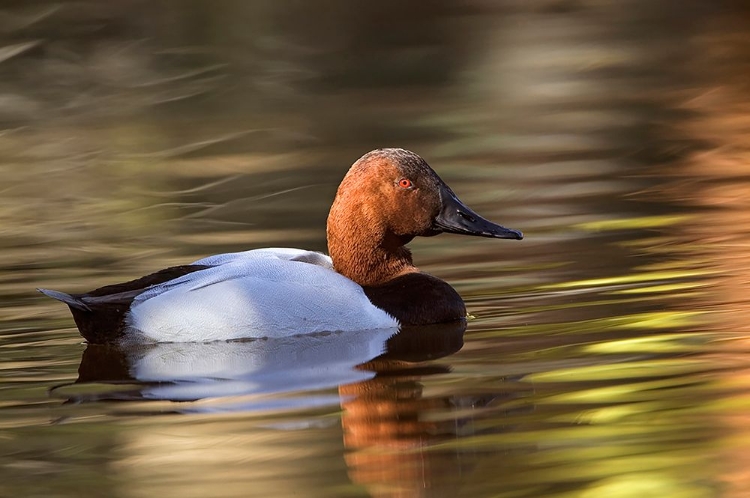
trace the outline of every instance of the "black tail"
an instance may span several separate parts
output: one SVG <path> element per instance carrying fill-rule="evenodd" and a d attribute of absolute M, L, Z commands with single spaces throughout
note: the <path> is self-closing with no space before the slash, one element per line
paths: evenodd
<path fill-rule="evenodd" d="M 81 334 L 89 343 L 102 344 L 116 342 L 125 332 L 125 317 L 135 297 L 151 286 L 163 283 L 187 274 L 210 267 L 201 265 L 185 265 L 168 268 L 152 274 L 127 282 L 105 286 L 84 294 L 71 295 L 66 293 L 47 289 L 36 289 L 40 292 L 69 306 L 77 326 Z"/>
<path fill-rule="evenodd" d="M 122 336 L 124 315 L 129 306 L 114 306 L 106 304 L 100 305 L 83 301 L 89 296 L 84 294 L 80 295 L 74 295 L 47 289 L 36 289 L 41 293 L 68 305 L 78 329 L 82 336 L 90 343 L 106 343 L 115 341 Z"/>
<path fill-rule="evenodd" d="M 79 297 L 75 297 L 66 293 L 48 289 L 37 288 L 38 291 L 47 296 L 60 301 L 66 304 L 71 307 L 82 311 L 86 311 L 90 312 L 91 310 L 88 305 L 82 301 Z"/>

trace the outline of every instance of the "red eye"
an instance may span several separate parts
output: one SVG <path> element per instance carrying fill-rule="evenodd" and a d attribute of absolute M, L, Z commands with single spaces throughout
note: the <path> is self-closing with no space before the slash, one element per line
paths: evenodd
<path fill-rule="evenodd" d="M 404 179 L 399 180 L 398 185 L 403 188 L 406 189 L 410 188 L 413 186 L 412 181 L 406 178 L 402 178 Z"/>

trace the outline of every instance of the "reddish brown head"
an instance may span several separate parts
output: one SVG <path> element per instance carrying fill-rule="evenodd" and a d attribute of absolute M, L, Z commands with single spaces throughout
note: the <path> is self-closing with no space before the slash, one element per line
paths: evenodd
<path fill-rule="evenodd" d="M 416 236 L 430 236 L 445 232 L 500 238 L 522 239 L 522 234 L 485 220 L 464 205 L 421 157 L 414 153 L 403 149 L 379 149 L 367 153 L 354 163 L 340 185 L 328 218 L 327 233 L 329 251 L 337 271 L 362 285 L 378 285 L 405 273 L 418 271 L 413 265 L 409 251 L 404 246 Z"/>

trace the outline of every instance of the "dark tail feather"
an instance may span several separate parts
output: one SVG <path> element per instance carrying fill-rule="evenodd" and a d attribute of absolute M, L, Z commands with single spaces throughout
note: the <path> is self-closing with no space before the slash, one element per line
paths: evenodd
<path fill-rule="evenodd" d="M 84 301 L 84 295 L 77 296 L 57 291 L 39 288 L 38 291 L 69 306 L 77 327 L 82 336 L 90 343 L 103 343 L 115 341 L 122 334 L 122 320 L 127 306 L 121 307 L 102 306 L 94 309 Z"/>
<path fill-rule="evenodd" d="M 160 284 L 190 273 L 209 268 L 203 265 L 184 265 L 168 268 L 146 276 L 127 282 L 105 286 L 86 293 L 73 295 L 48 289 L 36 289 L 47 296 L 60 301 L 68 305 L 81 335 L 90 343 L 103 344 L 116 342 L 125 332 L 125 317 L 135 297 L 151 286 Z"/>
<path fill-rule="evenodd" d="M 60 301 L 68 305 L 73 308 L 83 311 L 92 311 L 87 304 L 83 302 L 80 298 L 61 292 L 47 289 L 37 288 L 38 291 L 47 296 Z"/>

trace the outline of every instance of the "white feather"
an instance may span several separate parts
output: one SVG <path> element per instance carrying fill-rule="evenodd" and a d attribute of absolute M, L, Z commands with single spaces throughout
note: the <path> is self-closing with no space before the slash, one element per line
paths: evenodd
<path fill-rule="evenodd" d="M 126 320 L 127 325 L 157 342 L 200 342 L 246 338 L 278 337 L 327 331 L 350 331 L 399 327 L 397 320 L 372 304 L 359 285 L 334 271 L 329 257 L 318 253 L 293 249 L 262 249 L 252 251 L 215 255 L 194 263 L 213 266 L 153 287 L 136 297 Z"/>

